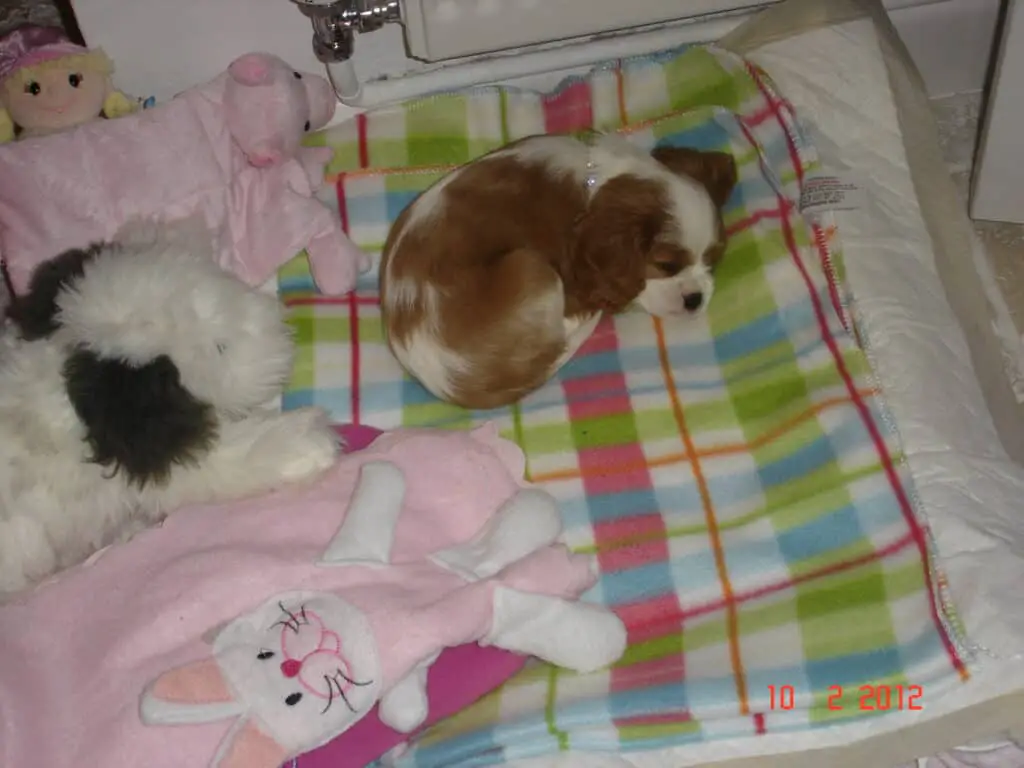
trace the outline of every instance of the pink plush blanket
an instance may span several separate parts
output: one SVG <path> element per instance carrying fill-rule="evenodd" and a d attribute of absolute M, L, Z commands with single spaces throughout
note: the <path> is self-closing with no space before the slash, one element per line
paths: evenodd
<path fill-rule="evenodd" d="M 515 446 L 484 427 L 473 432 L 398 431 L 381 437 L 366 450 L 346 457 L 316 486 L 238 503 L 183 509 L 160 529 L 150 531 L 0 608 L 4 652 L 0 657 L 0 765 L 108 766 L 271 768 L 344 732 L 378 704 L 382 721 L 406 733 L 419 725 L 426 715 L 425 673 L 443 649 L 472 641 L 542 657 L 580 670 L 604 666 L 621 654 L 625 640 L 621 622 L 606 610 L 573 600 L 594 578 L 589 559 L 573 556 L 555 543 L 560 529 L 553 499 L 522 481 L 523 456 Z"/>

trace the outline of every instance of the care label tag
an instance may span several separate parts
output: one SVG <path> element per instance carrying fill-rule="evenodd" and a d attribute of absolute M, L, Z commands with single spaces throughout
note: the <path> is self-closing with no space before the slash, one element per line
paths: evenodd
<path fill-rule="evenodd" d="M 830 210 L 857 210 L 865 206 L 867 198 L 865 189 L 846 174 L 819 172 L 805 179 L 804 186 L 800 197 L 799 206 L 801 211 L 810 214 Z"/>

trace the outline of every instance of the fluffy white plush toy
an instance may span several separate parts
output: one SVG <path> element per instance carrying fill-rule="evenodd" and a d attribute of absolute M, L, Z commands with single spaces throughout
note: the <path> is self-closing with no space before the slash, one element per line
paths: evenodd
<path fill-rule="evenodd" d="M 134 227 L 115 242 L 62 254 L 36 270 L 29 291 L 15 298 L 8 310 L 9 323 L 0 341 L 0 593 L 18 590 L 82 559 L 109 543 L 126 538 L 184 504 L 244 497 L 316 477 L 334 463 L 339 441 L 319 408 L 280 412 L 268 405 L 282 390 L 291 370 L 293 343 L 276 299 L 250 288 L 215 265 L 210 236 L 194 222 L 156 227 Z"/>

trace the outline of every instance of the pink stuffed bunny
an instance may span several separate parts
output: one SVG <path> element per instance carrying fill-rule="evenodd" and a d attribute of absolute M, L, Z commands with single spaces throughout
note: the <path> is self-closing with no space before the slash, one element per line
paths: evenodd
<path fill-rule="evenodd" d="M 66 132 L 0 146 L 0 250 L 17 293 L 24 289 L 36 264 L 64 250 L 116 237 L 121 228 L 136 219 L 176 219 L 200 212 L 217 240 L 220 264 L 251 284 L 264 283 L 279 267 L 305 248 L 319 289 L 327 293 L 342 293 L 353 287 L 358 273 L 369 266 L 368 258 L 343 234 L 338 217 L 313 196 L 322 184 L 330 149 L 301 147 L 302 136 L 327 124 L 336 108 L 333 91 L 324 77 L 296 71 L 271 54 L 253 53 L 237 58 L 224 74 L 205 85 L 183 92 L 167 103 L 114 121 L 95 121 Z"/>

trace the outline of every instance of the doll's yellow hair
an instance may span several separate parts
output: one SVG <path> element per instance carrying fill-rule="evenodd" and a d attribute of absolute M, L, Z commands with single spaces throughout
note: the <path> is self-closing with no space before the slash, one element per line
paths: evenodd
<path fill-rule="evenodd" d="M 0 108 L 0 144 L 12 141 L 15 137 L 15 128 L 14 124 L 6 110 Z"/>
<path fill-rule="evenodd" d="M 16 87 L 26 85 L 34 79 L 35 73 L 49 69 L 65 69 L 109 75 L 113 73 L 114 69 L 113 63 L 102 49 L 98 48 L 80 53 L 71 54 L 55 59 L 48 60 L 38 64 L 19 68 L 3 81 L 5 85 L 13 83 Z"/>

